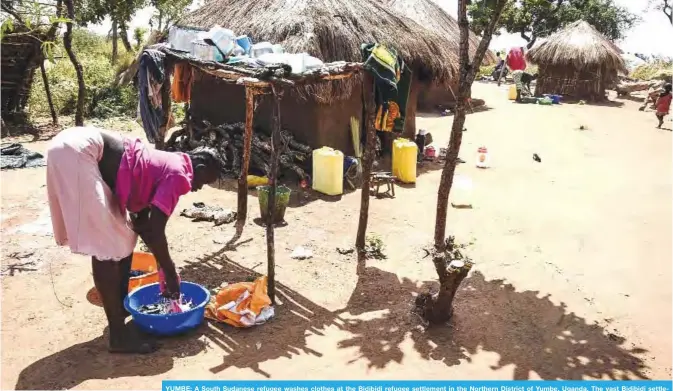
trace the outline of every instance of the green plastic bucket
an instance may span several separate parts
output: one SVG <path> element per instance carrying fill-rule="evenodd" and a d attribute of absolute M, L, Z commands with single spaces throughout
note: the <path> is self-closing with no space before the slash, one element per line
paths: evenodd
<path fill-rule="evenodd" d="M 276 187 L 276 196 L 275 200 L 276 204 L 274 215 L 273 223 L 279 223 L 283 221 L 286 209 L 289 202 L 291 191 L 288 187 L 282 185 Z M 261 186 L 257 188 L 261 217 L 264 222 L 268 222 L 268 201 L 270 186 Z"/>

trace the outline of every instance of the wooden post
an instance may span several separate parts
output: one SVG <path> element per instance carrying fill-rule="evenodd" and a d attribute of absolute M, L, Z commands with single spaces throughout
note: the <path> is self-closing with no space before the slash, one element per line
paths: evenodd
<path fill-rule="evenodd" d="M 243 151 L 241 170 L 238 182 L 238 205 L 237 210 L 238 222 L 245 222 L 247 215 L 247 196 L 248 194 L 247 179 L 249 167 L 253 123 L 254 101 L 254 91 L 250 88 L 246 87 L 246 116 Z"/>
<path fill-rule="evenodd" d="M 46 72 L 44 65 L 44 58 L 40 62 L 40 68 L 46 95 L 50 111 L 52 118 L 52 122 L 54 125 L 58 125 L 58 117 L 56 112 L 54 106 L 51 94 L 48 80 Z"/>
<path fill-rule="evenodd" d="M 159 133 L 154 147 L 159 150 L 163 150 L 165 147 L 165 137 L 171 121 L 171 109 L 172 105 L 171 94 L 171 75 L 173 66 L 169 61 L 165 61 L 165 74 L 161 89 L 162 108 L 163 114 L 162 124 L 159 129 Z"/>
<path fill-rule="evenodd" d="M 279 164 L 280 136 L 281 121 L 280 116 L 280 102 L 281 96 L 277 94 L 274 87 L 272 85 L 273 97 L 274 101 L 271 150 L 271 163 L 269 179 L 270 185 L 268 197 L 268 203 L 266 227 L 267 247 L 267 284 L 269 297 L 272 303 L 275 304 L 275 246 L 274 227 L 277 207 L 276 209 L 277 172 Z"/>
<path fill-rule="evenodd" d="M 363 103 L 365 111 L 365 120 L 366 142 L 363 159 L 363 177 L 361 195 L 361 204 L 358 228 L 356 240 L 356 248 L 360 249 L 364 249 L 368 219 L 368 215 L 370 188 L 370 180 L 372 164 L 375 157 L 375 145 L 376 131 L 374 126 L 375 118 L 374 83 L 374 79 L 370 73 L 364 71 L 363 80 Z"/>

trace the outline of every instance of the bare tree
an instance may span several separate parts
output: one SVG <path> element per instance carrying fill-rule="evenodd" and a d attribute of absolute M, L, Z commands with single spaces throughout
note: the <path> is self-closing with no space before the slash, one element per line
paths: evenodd
<path fill-rule="evenodd" d="M 466 116 L 466 106 L 476 74 L 490 43 L 494 31 L 503 9 L 509 0 L 484 0 L 484 7 L 492 7 L 491 18 L 483 33 L 482 39 L 471 62 L 468 53 L 469 23 L 467 17 L 467 5 L 470 0 L 458 0 L 458 22 L 460 30 L 459 53 L 460 60 L 459 65 L 460 70 L 459 83 L 454 116 L 446 161 L 442 170 L 437 199 L 435 231 L 434 237 L 433 262 L 439 277 L 440 287 L 438 294 L 433 297 L 425 297 L 423 304 L 426 319 L 434 323 L 444 322 L 451 317 L 453 299 L 458 287 L 469 271 L 471 266 L 470 262 L 456 261 L 455 256 L 455 245 L 452 237 L 447 241 L 445 237 L 448 202 L 458 158 Z"/>
<path fill-rule="evenodd" d="M 673 26 L 673 0 L 649 0 L 649 7 L 653 7 L 658 10 L 664 13 L 669 20 L 669 21 Z"/>

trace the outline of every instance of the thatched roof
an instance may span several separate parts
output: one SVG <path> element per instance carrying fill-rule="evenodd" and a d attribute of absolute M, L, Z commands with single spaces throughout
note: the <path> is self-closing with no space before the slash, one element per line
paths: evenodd
<path fill-rule="evenodd" d="M 181 26 L 208 29 L 217 24 L 233 30 L 238 34 L 248 34 L 254 42 L 267 41 L 282 44 L 288 52 L 305 52 L 328 62 L 340 61 L 355 62 L 362 61 L 360 47 L 362 43 L 380 42 L 395 48 L 422 79 L 430 79 L 446 84 L 456 75 L 457 57 L 450 48 L 447 39 L 392 11 L 381 3 L 367 0 L 213 0 L 184 17 L 177 24 Z"/>
<path fill-rule="evenodd" d="M 423 26 L 435 32 L 444 38 L 449 42 L 449 47 L 458 57 L 460 30 L 457 21 L 442 8 L 432 0 L 380 0 L 389 7 L 403 15 L 415 21 Z M 471 31 L 469 33 L 469 54 L 472 59 L 480 42 L 479 37 Z M 487 50 L 482 63 L 486 65 L 490 65 L 496 63 L 496 57 L 493 52 Z"/>
<path fill-rule="evenodd" d="M 587 22 L 580 20 L 568 26 L 564 29 L 552 35 L 544 42 L 538 46 L 531 49 L 526 55 L 527 59 L 535 64 L 581 70 L 586 69 L 604 68 L 611 71 L 613 70 L 626 73 L 626 68 L 619 49 Z"/>

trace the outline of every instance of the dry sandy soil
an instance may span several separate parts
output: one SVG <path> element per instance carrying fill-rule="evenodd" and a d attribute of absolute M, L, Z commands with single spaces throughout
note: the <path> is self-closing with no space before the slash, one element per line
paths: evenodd
<path fill-rule="evenodd" d="M 296 193 L 286 217 L 288 225 L 276 231 L 277 275 L 280 294 L 276 320 L 245 331 L 209 322 L 190 335 L 162 340 L 162 351 L 150 356 L 121 356 L 106 354 L 104 313 L 85 298 L 93 285 L 89 260 L 54 246 L 45 198 L 45 169 L 2 172 L 2 389 L 147 389 L 159 387 L 161 379 L 342 379 L 500 379 L 671 378 L 671 177 L 671 131 L 655 129 L 654 113 L 639 113 L 635 102 L 626 101 L 602 106 L 565 105 L 548 107 L 507 102 L 505 87 L 477 83 L 473 94 L 486 100 L 491 109 L 468 116 L 459 173 L 474 180 L 474 209 L 450 209 L 447 232 L 464 242 L 475 241 L 468 251 L 477 264 L 457 295 L 454 319 L 447 325 L 426 330 L 409 308 L 415 294 L 435 285 L 435 272 L 423 250 L 432 237 L 439 172 L 436 167 L 422 167 L 416 186 L 398 186 L 396 199 L 371 199 L 369 231 L 381 235 L 389 258 L 358 263 L 355 255 L 340 255 L 335 248 L 354 241 L 359 205 L 359 191 L 336 199 L 318 199 Z M 231 225 L 215 228 L 209 223 L 195 223 L 176 215 L 170 222 L 168 233 L 174 259 L 182 268 L 182 278 L 215 287 L 222 283 L 241 281 L 266 270 L 264 230 L 253 220 L 259 216 L 256 197 L 250 195 L 248 223 L 236 249 L 222 249 L 235 230 Z M 236 206 L 234 192 L 209 188 L 182 198 L 180 209 L 198 201 L 230 207 Z M 447 144 L 451 117 L 420 117 L 418 126 L 431 131 L 438 146 Z M 476 149 L 483 144 L 490 149 L 493 167 L 484 171 L 474 167 Z M 313 249 L 313 259 L 292 260 L 289 253 L 299 245 Z M 26 145 L 44 152 L 46 141 Z M 542 158 L 541 164 L 532 160 L 533 152 Z"/>

